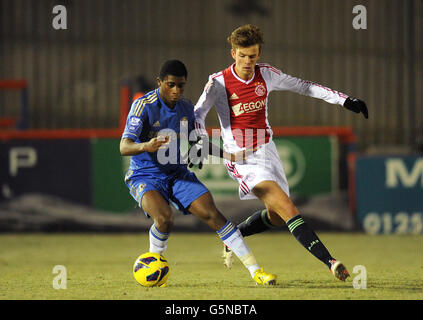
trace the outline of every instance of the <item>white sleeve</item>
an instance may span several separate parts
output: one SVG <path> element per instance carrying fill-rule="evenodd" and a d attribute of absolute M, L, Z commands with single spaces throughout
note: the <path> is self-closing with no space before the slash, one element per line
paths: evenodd
<path fill-rule="evenodd" d="M 348 95 L 334 90 L 313 82 L 305 80 L 300 79 L 286 74 L 279 70 L 270 66 L 262 68 L 262 74 L 268 78 L 270 84 L 271 90 L 286 90 L 294 92 L 311 97 L 320 99 L 332 104 L 336 104 L 343 105 Z"/>
<path fill-rule="evenodd" d="M 211 108 L 211 107 L 215 105 L 216 97 L 216 82 L 213 78 L 212 74 L 209 79 L 204 88 L 203 92 L 199 98 L 199 99 L 194 107 L 195 123 L 195 127 L 197 135 L 207 135 L 206 127 L 205 122 L 206 117 Z"/>

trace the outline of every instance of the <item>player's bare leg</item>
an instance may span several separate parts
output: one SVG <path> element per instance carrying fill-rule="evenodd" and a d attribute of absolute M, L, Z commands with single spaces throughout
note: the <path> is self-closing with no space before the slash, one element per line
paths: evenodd
<path fill-rule="evenodd" d="M 147 191 L 142 198 L 141 204 L 144 211 L 152 218 L 154 222 L 151 227 L 149 233 L 150 246 L 149 251 L 161 254 L 165 251 L 167 247 L 167 243 L 173 223 L 173 214 L 170 207 L 166 201 L 159 192 L 155 190 Z"/>
<path fill-rule="evenodd" d="M 191 213 L 198 217 L 211 227 L 215 231 L 217 231 L 223 227 L 226 224 L 227 220 L 218 210 L 210 193 L 211 192 L 207 192 L 202 195 L 194 201 L 191 204 L 188 209 Z"/>
<path fill-rule="evenodd" d="M 267 209 L 269 221 L 274 225 L 281 225 L 281 219 L 287 224 L 289 230 L 300 243 L 311 253 L 317 258 L 326 264 L 336 278 L 343 281 L 350 275 L 342 262 L 338 261 L 331 256 L 329 252 L 315 233 L 302 218 L 298 210 L 284 191 L 279 186 L 275 181 L 263 181 L 254 187 L 253 192 L 259 199 L 263 201 Z"/>
<path fill-rule="evenodd" d="M 276 284 L 276 275 L 271 274 L 264 272 L 262 268 L 260 268 L 252 252 L 249 248 L 236 225 L 226 219 L 215 206 L 211 193 L 207 192 L 192 202 L 189 207 L 189 211 L 201 219 L 206 223 L 214 230 L 215 230 L 225 245 L 227 245 L 235 254 L 249 271 L 252 277 L 257 284 L 268 285 L 272 285 Z"/>
<path fill-rule="evenodd" d="M 276 182 L 272 181 L 263 181 L 255 186 L 252 191 L 259 199 L 263 201 L 266 207 L 267 211 L 272 213 L 268 215 L 271 222 L 277 225 L 282 225 L 281 219 L 286 222 L 295 216 L 299 214 L 299 211 L 286 194 L 279 186 Z"/>

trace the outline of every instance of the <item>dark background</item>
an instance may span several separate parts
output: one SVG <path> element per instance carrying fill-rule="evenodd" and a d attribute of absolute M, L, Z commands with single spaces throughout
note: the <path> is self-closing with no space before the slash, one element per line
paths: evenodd
<path fill-rule="evenodd" d="M 363 151 L 382 146 L 399 146 L 408 150 L 418 150 L 423 143 L 423 74 L 422 70 L 423 42 L 423 0 L 265 0 L 261 1 L 221 0 L 206 1 L 190 0 L 171 1 L 163 0 L 90 0 L 86 1 L 18 0 L 0 0 L 0 79 L 27 79 L 29 86 L 31 128 L 98 128 L 117 127 L 119 119 L 119 87 L 124 79 L 134 80 L 142 74 L 147 86 L 155 86 L 155 79 L 161 64 L 165 59 L 178 58 L 185 62 L 189 72 L 189 80 L 186 96 L 196 103 L 209 74 L 222 70 L 232 62 L 226 38 L 234 28 L 246 23 L 257 24 L 265 33 L 265 43 L 261 61 L 269 63 L 292 75 L 316 82 L 365 100 L 369 106 L 370 120 L 364 121 L 362 117 L 321 101 L 291 93 L 273 93 L 270 98 L 269 116 L 272 126 L 352 126 L 358 137 L 358 147 Z M 67 30 L 55 30 L 52 25 L 54 6 L 61 4 L 67 8 Z M 355 15 L 352 8 L 362 4 L 367 10 L 367 30 L 357 30 L 351 25 Z M 16 113 L 15 96 L 0 92 L 0 116 Z M 219 125 L 213 110 L 208 120 L 208 125 Z"/>

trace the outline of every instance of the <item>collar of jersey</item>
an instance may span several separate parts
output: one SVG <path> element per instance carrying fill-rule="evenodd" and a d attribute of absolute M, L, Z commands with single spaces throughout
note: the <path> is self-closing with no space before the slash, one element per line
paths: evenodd
<path fill-rule="evenodd" d="M 231 71 L 235 78 L 241 82 L 242 82 L 248 85 L 250 83 L 251 83 L 255 76 L 255 69 L 254 67 L 254 72 L 252 76 L 249 80 L 244 80 L 239 77 L 236 73 L 234 69 L 235 64 L 234 62 L 231 66 Z"/>
<path fill-rule="evenodd" d="M 165 106 L 168 110 L 168 111 L 172 112 L 176 112 L 176 104 L 174 108 L 171 108 L 166 105 L 161 98 L 159 92 L 159 88 L 157 88 L 156 91 L 158 98 L 161 104 Z M 178 100 L 177 105 L 179 102 Z"/>

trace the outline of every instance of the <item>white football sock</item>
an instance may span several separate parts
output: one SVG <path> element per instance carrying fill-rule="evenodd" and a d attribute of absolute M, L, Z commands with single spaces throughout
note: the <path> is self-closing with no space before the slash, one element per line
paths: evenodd
<path fill-rule="evenodd" d="M 149 236 L 150 246 L 149 251 L 151 252 L 161 254 L 166 250 L 167 246 L 167 242 L 170 234 L 168 233 L 164 233 L 159 231 L 154 224 L 150 227 Z"/>
<path fill-rule="evenodd" d="M 253 278 L 256 270 L 260 269 L 260 268 L 253 254 L 246 243 L 241 233 L 238 229 L 232 222 L 228 221 L 217 233 L 221 239 L 235 254 L 249 271 Z"/>

